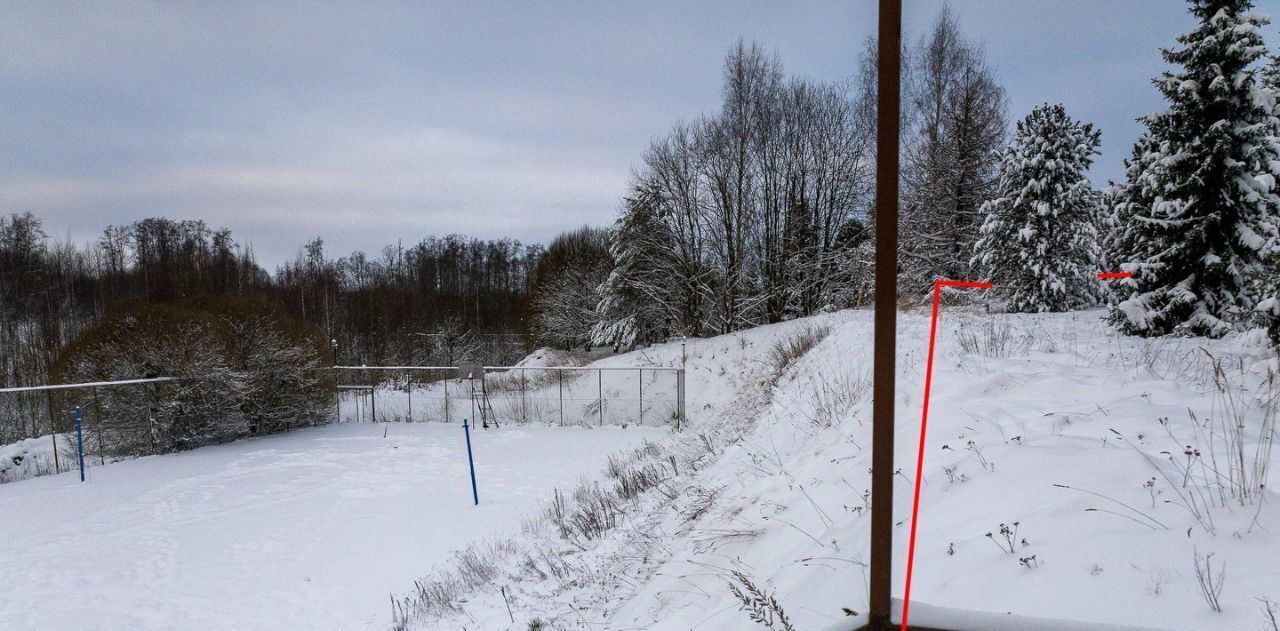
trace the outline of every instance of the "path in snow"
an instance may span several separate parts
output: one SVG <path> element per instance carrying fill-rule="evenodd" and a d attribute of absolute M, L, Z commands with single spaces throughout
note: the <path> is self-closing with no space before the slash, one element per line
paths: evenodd
<path fill-rule="evenodd" d="M 473 435 L 482 505 L 472 507 L 461 425 L 453 424 L 345 425 L 312 429 L 176 454 L 149 457 L 90 469 L 90 482 L 81 485 L 73 472 L 0 486 L 0 629 L 381 629 L 390 622 L 389 594 L 402 592 L 428 569 L 468 543 L 511 531 L 557 486 L 566 486 L 583 474 L 599 474 L 609 453 L 666 432 L 652 429 L 513 427 L 477 432 Z"/>

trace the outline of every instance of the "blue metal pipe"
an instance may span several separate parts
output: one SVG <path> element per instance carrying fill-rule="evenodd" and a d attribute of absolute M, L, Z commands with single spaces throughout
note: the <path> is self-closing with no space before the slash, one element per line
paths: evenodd
<path fill-rule="evenodd" d="M 474 504 L 478 506 L 478 495 L 476 477 L 473 457 L 468 422 L 464 419 L 463 427 L 466 440 L 467 451 L 473 497 Z"/>

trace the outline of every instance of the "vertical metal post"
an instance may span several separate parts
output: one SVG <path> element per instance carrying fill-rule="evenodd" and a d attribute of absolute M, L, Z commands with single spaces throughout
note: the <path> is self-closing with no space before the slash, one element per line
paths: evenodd
<path fill-rule="evenodd" d="M 467 419 L 464 419 L 464 432 L 466 439 L 466 443 L 467 451 L 474 505 L 478 506 L 478 494 L 475 470 L 470 438 L 469 427 Z"/>
<path fill-rule="evenodd" d="M 100 463 L 105 465 L 105 452 L 103 434 L 104 419 L 101 410 L 98 393 L 98 387 L 92 389 L 95 411 L 94 416 L 96 425 L 99 445 Z"/>
<path fill-rule="evenodd" d="M 79 467 L 80 479 L 81 483 L 85 481 L 84 453 L 83 446 L 82 423 L 82 414 L 80 406 L 76 406 L 75 411 L 77 446 Z"/>
<path fill-rule="evenodd" d="M 377 423 L 376 408 L 376 388 L 377 384 L 374 375 L 374 371 L 368 371 L 369 375 L 370 391 L 371 417 L 371 423 Z"/>
<path fill-rule="evenodd" d="M 558 376 L 559 388 L 559 403 L 560 425 L 564 426 L 564 413 L 563 378 L 564 370 L 555 370 Z"/>
<path fill-rule="evenodd" d="M 342 420 L 341 415 L 341 390 L 339 386 L 338 376 L 339 372 L 337 369 L 338 363 L 338 344 L 335 338 L 331 338 L 331 347 L 333 354 L 332 358 L 333 362 L 333 378 L 335 405 L 335 417 L 334 422 L 339 424 Z"/>
<path fill-rule="evenodd" d="M 874 350 L 873 371 L 873 424 L 869 598 L 869 615 L 872 630 L 886 631 L 890 630 L 893 548 L 894 397 L 895 393 L 899 163 L 901 35 L 901 0 L 880 0 L 878 28 L 877 135 L 876 185 Z"/>
<path fill-rule="evenodd" d="M 603 370 L 597 367 L 598 381 L 598 408 L 600 425 L 603 426 L 604 422 L 604 410 L 603 399 L 602 378 Z"/>
<path fill-rule="evenodd" d="M 408 422 L 413 423 L 412 410 L 412 389 L 413 385 L 411 376 L 407 376 L 406 380 L 408 401 Z"/>
<path fill-rule="evenodd" d="M 683 427 L 683 423 L 686 419 L 685 384 L 686 369 L 682 367 L 677 371 L 677 431 L 681 431 Z"/>
<path fill-rule="evenodd" d="M 450 416 L 448 386 L 449 378 L 447 377 L 443 380 L 444 388 L 444 403 L 445 419 L 446 423 L 450 422 Z"/>
<path fill-rule="evenodd" d="M 528 422 L 527 411 L 527 400 L 526 387 L 527 383 L 526 376 L 526 369 L 521 368 L 521 389 L 522 411 L 522 422 Z"/>
<path fill-rule="evenodd" d="M 640 420 L 639 424 L 643 426 L 644 417 L 643 394 L 643 368 L 638 368 L 639 378 L 639 408 Z"/>
<path fill-rule="evenodd" d="M 481 374 L 481 396 L 480 411 L 483 421 L 483 427 L 487 429 L 490 413 L 492 409 L 487 397 L 487 371 L 483 366 L 480 368 Z M 499 425 L 496 417 L 496 413 L 493 413 L 493 420 L 496 428 Z"/>
<path fill-rule="evenodd" d="M 147 414 L 148 430 L 151 452 L 154 456 L 157 452 L 155 418 L 157 411 L 158 390 L 159 388 L 158 384 L 153 384 L 146 388 L 150 394 L 150 400 L 148 403 Z"/>
<path fill-rule="evenodd" d="M 52 399 L 52 390 L 46 390 L 46 399 L 50 424 L 51 436 L 53 448 L 53 453 L 55 465 L 55 473 L 61 473 L 60 469 L 57 440 L 56 416 L 54 411 L 54 407 Z"/>

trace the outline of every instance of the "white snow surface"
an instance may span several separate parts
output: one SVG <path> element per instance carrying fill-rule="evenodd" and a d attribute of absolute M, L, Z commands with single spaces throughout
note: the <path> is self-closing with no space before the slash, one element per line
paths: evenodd
<path fill-rule="evenodd" d="M 1064 629 L 1103 628 L 1260 630 L 1267 628 L 1260 599 L 1280 600 L 1280 497 L 1271 489 L 1246 502 L 1220 498 L 1210 466 L 1227 469 L 1221 436 L 1210 443 L 1210 421 L 1224 416 L 1213 382 L 1213 356 L 1222 360 L 1247 428 L 1243 451 L 1250 460 L 1259 452 L 1262 409 L 1249 402 L 1278 359 L 1256 332 L 1219 339 L 1125 337 L 1104 324 L 1105 311 L 1026 315 L 990 315 L 965 308 L 944 306 L 934 371 L 912 599 L 913 622 L 955 622 L 979 628 L 1029 628 L 1046 619 Z M 688 428 L 661 442 L 651 464 L 674 459 L 663 484 L 630 502 L 622 523 L 597 540 L 569 542 L 549 525 L 520 532 L 497 580 L 453 603 L 419 612 L 409 626 L 416 629 L 525 629 L 536 618 L 548 629 L 655 629 L 725 631 L 759 628 L 730 590 L 738 571 L 779 603 L 796 630 L 846 627 L 865 616 L 870 517 L 864 499 L 870 488 L 870 379 L 872 313 L 852 310 L 688 343 Z M 900 313 L 897 398 L 894 593 L 903 594 L 929 321 L 927 312 Z M 769 349 L 805 326 L 831 326 L 831 334 L 774 379 Z M 1211 554 L 1214 573 L 1225 567 L 1220 613 L 1211 610 L 1197 589 L 1194 554 Z M 679 365 L 680 345 L 673 342 L 600 363 Z M 1202 452 L 1186 485 L 1177 465 L 1187 444 Z M 550 555 L 569 568 L 557 577 L 529 560 Z M 1198 521 L 1179 497 L 1193 495 L 1210 503 Z M 1012 551 L 1001 549 L 1000 525 L 1018 523 Z M 1274 469 L 1280 453 L 1269 453 L 1260 460 Z"/>
<path fill-rule="evenodd" d="M 569 484 L 583 474 L 599 474 L 608 453 L 667 433 L 656 429 L 509 426 L 473 433 L 481 505 L 473 507 L 461 424 L 341 424 L 94 467 L 83 485 L 74 472 L 0 485 L 0 629 L 205 629 L 386 629 L 391 617 L 389 595 L 401 592 L 426 570 L 448 559 L 451 552 L 511 529 L 555 487 Z"/>

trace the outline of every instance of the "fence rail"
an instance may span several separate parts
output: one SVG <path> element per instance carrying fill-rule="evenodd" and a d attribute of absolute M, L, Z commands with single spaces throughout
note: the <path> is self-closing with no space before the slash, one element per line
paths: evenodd
<path fill-rule="evenodd" d="M 685 419 L 685 374 L 683 368 L 656 366 L 557 367 L 483 366 L 478 376 L 460 378 L 457 366 L 334 366 L 334 370 L 341 375 L 335 380 L 338 419 L 349 422 L 374 421 L 433 421 L 454 422 L 467 417 L 481 423 L 540 422 L 564 425 L 603 424 L 673 425 L 679 430 Z"/>

